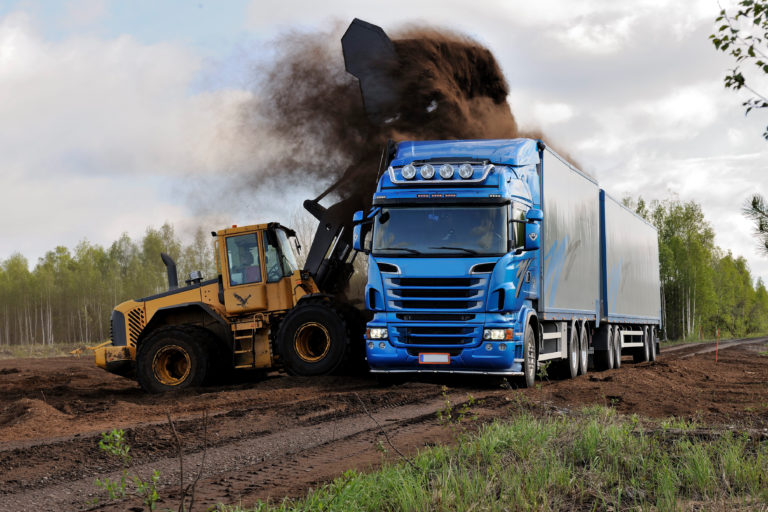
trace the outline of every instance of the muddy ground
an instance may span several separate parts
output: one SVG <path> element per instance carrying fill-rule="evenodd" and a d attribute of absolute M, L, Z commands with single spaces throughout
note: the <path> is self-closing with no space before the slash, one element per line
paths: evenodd
<path fill-rule="evenodd" d="M 446 408 L 446 399 L 460 405 L 470 394 L 483 403 L 472 407 L 480 422 L 507 417 L 522 406 L 571 411 L 585 404 L 605 404 L 625 413 L 655 418 L 677 416 L 711 425 L 768 432 L 768 357 L 758 354 L 765 351 L 768 339 L 722 342 L 716 364 L 714 346 L 700 344 L 667 348 L 655 363 L 632 364 L 626 355 L 621 369 L 588 374 L 571 380 L 545 380 L 534 389 L 518 389 L 496 380 L 447 377 L 382 387 L 370 376 L 353 377 L 297 378 L 274 373 L 255 381 L 159 396 L 145 394 L 134 382 L 107 373 L 93 366 L 91 358 L 15 359 L 0 361 L 0 510 L 142 510 L 140 500 L 107 501 L 94 484 L 95 478 L 120 478 L 121 462 L 97 449 L 101 432 L 116 428 L 125 429 L 132 456 L 130 472 L 147 477 L 154 468 L 161 471 L 161 506 L 176 508 L 179 484 L 179 460 L 167 416 L 171 417 L 182 441 L 185 482 L 193 481 L 205 453 L 205 464 L 195 492 L 197 511 L 219 503 L 249 505 L 258 500 L 298 496 L 352 468 L 366 471 L 386 458 L 393 460 L 433 444 L 454 440 L 456 429 L 439 424 L 435 412 Z"/>

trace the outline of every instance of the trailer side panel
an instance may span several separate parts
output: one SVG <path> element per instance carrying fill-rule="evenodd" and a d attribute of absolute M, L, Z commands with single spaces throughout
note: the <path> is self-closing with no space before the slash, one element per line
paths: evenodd
<path fill-rule="evenodd" d="M 546 147 L 543 154 L 542 189 L 544 218 L 543 227 L 541 297 L 540 308 L 545 314 L 572 313 L 583 315 L 597 315 L 599 295 L 600 263 L 599 238 L 599 188 L 596 181 L 572 167 Z"/>

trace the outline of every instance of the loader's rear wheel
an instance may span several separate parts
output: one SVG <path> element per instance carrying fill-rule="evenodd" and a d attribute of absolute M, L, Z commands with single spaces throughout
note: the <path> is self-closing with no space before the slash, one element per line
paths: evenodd
<path fill-rule="evenodd" d="M 349 337 L 346 324 L 342 316 L 336 309 L 325 303 L 307 303 L 294 308 L 281 323 L 277 336 L 277 347 L 286 370 L 293 375 L 310 376 L 329 374 L 336 370 L 346 358 L 349 345 Z"/>
<path fill-rule="evenodd" d="M 172 326 L 158 329 L 141 342 L 137 356 L 137 380 L 143 389 L 152 393 L 158 393 L 201 385 L 206 376 L 208 365 L 206 355 L 210 334 L 207 330 L 196 326 Z"/>

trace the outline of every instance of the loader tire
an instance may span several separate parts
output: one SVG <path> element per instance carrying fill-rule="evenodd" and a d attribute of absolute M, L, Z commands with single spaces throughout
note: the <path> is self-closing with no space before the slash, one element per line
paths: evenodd
<path fill-rule="evenodd" d="M 347 357 L 349 348 L 349 336 L 343 315 L 328 303 L 311 302 L 298 305 L 281 321 L 277 336 L 277 347 L 286 371 L 290 374 L 300 376 L 313 376 L 330 374 L 339 368 Z"/>
<path fill-rule="evenodd" d="M 144 390 L 151 393 L 158 393 L 200 386 L 205 380 L 209 364 L 207 353 L 211 336 L 210 332 L 199 326 L 181 325 L 158 328 L 140 343 L 137 355 L 137 380 Z"/>

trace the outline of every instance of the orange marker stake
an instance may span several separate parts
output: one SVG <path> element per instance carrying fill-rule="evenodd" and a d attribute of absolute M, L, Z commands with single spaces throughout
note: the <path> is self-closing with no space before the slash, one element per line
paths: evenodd
<path fill-rule="evenodd" d="M 718 358 L 719 340 L 719 329 L 717 329 L 716 332 L 716 363 L 718 362 Z"/>

